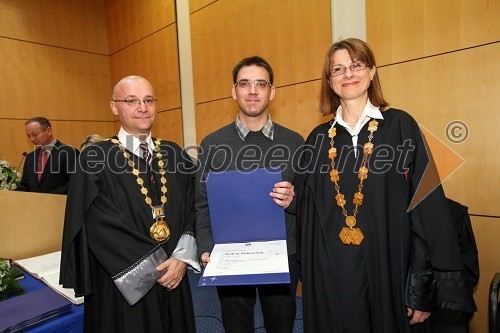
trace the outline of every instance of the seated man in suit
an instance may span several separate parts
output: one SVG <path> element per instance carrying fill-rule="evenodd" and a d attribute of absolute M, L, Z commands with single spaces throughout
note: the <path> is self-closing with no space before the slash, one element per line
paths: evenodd
<path fill-rule="evenodd" d="M 77 149 L 62 143 L 53 137 L 51 124 L 48 119 L 41 117 L 36 117 L 29 120 L 25 123 L 25 131 L 27 136 L 35 146 L 34 150 L 26 156 L 21 182 L 18 190 L 23 191 L 62 194 L 66 194 L 68 189 L 69 182 L 71 174 L 75 172 L 75 166 L 79 152 Z"/>

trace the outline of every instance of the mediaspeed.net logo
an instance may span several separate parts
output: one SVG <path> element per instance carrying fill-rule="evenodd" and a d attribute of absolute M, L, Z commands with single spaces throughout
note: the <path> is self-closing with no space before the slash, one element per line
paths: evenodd
<path fill-rule="evenodd" d="M 425 139 L 427 152 L 431 162 L 428 166 L 416 191 L 408 209 L 409 212 L 428 195 L 440 184 L 448 178 L 466 162 L 462 157 L 436 136 L 421 124 L 419 124 L 420 128 Z M 449 140 L 454 143 L 463 143 L 467 139 L 469 132 L 465 123 L 460 121 L 453 121 L 447 126 L 446 135 Z M 461 125 L 460 129 L 457 129 L 457 124 Z M 456 138 L 461 135 L 462 137 L 460 140 Z"/>

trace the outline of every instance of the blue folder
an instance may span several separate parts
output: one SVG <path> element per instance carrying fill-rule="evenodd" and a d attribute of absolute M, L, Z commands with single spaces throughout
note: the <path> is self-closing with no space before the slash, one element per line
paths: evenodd
<path fill-rule="evenodd" d="M 71 312 L 72 308 L 71 303 L 65 298 L 61 296 L 55 291 L 45 286 L 44 288 L 0 302 L 0 332 L 21 332 L 60 317 Z"/>
<path fill-rule="evenodd" d="M 206 186 L 213 238 L 215 244 L 234 243 L 246 243 L 279 240 L 286 240 L 286 230 L 284 210 L 273 201 L 269 194 L 273 189 L 275 184 L 282 181 L 280 169 L 259 168 L 252 171 L 228 171 L 217 173 L 208 173 Z M 290 283 L 289 272 L 281 273 L 238 275 L 227 275 L 214 277 L 202 276 L 199 282 L 199 286 L 236 285 L 249 285 Z"/>

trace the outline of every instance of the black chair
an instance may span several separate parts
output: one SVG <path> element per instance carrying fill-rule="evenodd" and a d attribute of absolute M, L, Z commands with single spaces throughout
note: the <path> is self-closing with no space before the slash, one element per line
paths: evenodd
<path fill-rule="evenodd" d="M 498 308 L 499 306 L 499 295 L 500 277 L 500 273 L 496 273 L 493 278 L 490 285 L 489 300 L 489 333 L 500 333 L 500 313 Z"/>

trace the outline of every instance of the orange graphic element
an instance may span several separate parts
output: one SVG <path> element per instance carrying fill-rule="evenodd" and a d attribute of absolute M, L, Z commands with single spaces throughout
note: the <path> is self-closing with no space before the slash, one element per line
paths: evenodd
<path fill-rule="evenodd" d="M 421 130 L 425 140 L 427 152 L 430 159 L 430 162 L 415 193 L 408 209 L 409 212 L 428 195 L 440 184 L 449 177 L 462 166 L 465 160 L 442 141 L 423 126 L 419 124 Z"/>

